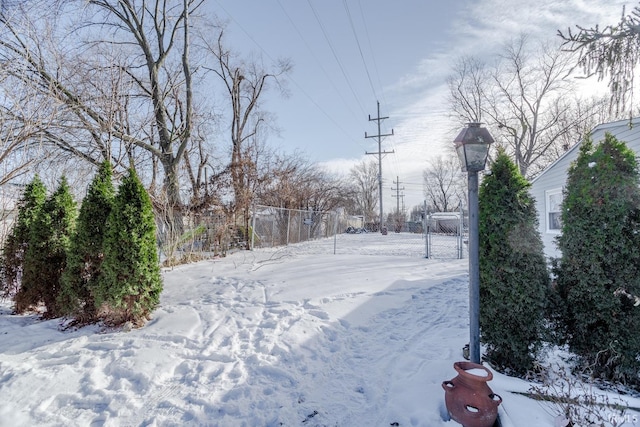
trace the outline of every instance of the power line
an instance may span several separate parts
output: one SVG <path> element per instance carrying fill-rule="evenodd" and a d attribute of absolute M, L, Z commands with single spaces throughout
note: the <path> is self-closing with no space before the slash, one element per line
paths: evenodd
<path fill-rule="evenodd" d="M 286 9 L 282 4 L 280 0 L 276 0 L 281 9 L 283 13 L 286 17 L 300 38 L 303 42 L 305 46 L 326 78 L 326 79 L 333 88 L 336 94 L 340 97 L 342 101 L 342 105 L 349 109 L 351 113 L 355 118 L 359 114 L 354 113 L 349 104 L 343 95 L 343 91 L 338 90 L 338 89 L 334 82 L 334 79 L 330 78 L 329 75 L 322 62 L 319 60 L 311 46 L 298 27 L 295 22 L 289 14 Z"/>
<path fill-rule="evenodd" d="M 362 5 L 360 0 L 358 0 L 358 4 L 363 23 L 364 28 L 370 52 L 372 52 L 371 57 L 377 80 L 378 85 L 380 89 L 382 100 L 386 103 L 386 99 L 385 99 L 383 87 L 380 79 L 380 75 L 378 69 L 375 59 L 375 55 L 373 55 L 374 50 L 372 49 L 371 39 L 369 35 L 367 24 L 363 10 Z M 376 99 L 380 99 L 377 97 L 376 95 Z"/>
<path fill-rule="evenodd" d="M 292 76 L 287 76 L 293 83 L 308 100 L 328 119 L 346 136 L 352 141 L 357 142 L 349 132 L 348 132 L 324 109 L 316 101 Z M 265 55 L 274 63 L 277 63 L 271 56 L 253 36 L 242 25 L 222 4 L 219 0 L 215 0 L 218 5 L 226 14 Z M 14 1 L 12 0 L 0 0 L 0 2 L 5 1 Z M 341 93 L 339 92 L 336 87 L 336 92 Z M 364 111 L 361 106 L 361 110 Z"/>
<path fill-rule="evenodd" d="M 333 45 L 324 26 L 310 0 L 307 1 L 319 25 L 324 37 L 327 42 L 334 57 L 346 81 L 348 86 L 361 109 L 364 115 L 364 109 L 355 91 L 352 83 L 346 72 L 342 63 L 339 58 Z"/>
<path fill-rule="evenodd" d="M 349 22 L 351 28 L 361 57 L 368 79 L 371 88 L 374 96 L 376 99 L 380 99 L 378 97 L 369 72 L 360 43 L 358 38 L 349 8 L 347 2 L 347 0 L 343 0 L 343 4 L 348 18 Z"/>

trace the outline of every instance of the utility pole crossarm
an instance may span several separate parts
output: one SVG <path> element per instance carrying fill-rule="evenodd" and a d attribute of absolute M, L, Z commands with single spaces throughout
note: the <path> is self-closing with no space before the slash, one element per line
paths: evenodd
<path fill-rule="evenodd" d="M 393 128 L 391 132 L 392 133 L 384 134 L 368 135 L 366 131 L 365 132 L 365 138 L 376 138 L 390 136 L 394 136 Z"/>
<path fill-rule="evenodd" d="M 365 152 L 366 155 L 370 155 L 387 154 L 393 154 L 396 152 L 392 150 L 393 151 L 386 151 L 378 152 L 380 151 L 372 152 Z"/>

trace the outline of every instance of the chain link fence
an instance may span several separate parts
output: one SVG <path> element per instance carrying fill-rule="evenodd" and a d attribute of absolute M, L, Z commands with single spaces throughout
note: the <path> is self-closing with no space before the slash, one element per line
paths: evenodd
<path fill-rule="evenodd" d="M 289 209 L 257 205 L 252 208 L 248 230 L 236 219 L 230 218 L 219 210 L 213 210 L 207 214 L 189 218 L 187 230 L 181 237 L 172 239 L 162 235 L 161 250 L 165 259 L 199 259 L 225 255 L 231 251 L 259 248 L 278 248 L 313 241 L 317 243 L 299 249 L 307 253 L 342 254 L 392 255 L 438 259 L 453 259 L 467 257 L 467 217 L 461 213 L 436 213 L 428 215 L 423 221 L 407 221 L 401 224 L 393 224 L 390 230 L 385 226 L 382 231 L 371 231 L 362 218 L 333 211 L 325 212 L 301 209 Z"/>
<path fill-rule="evenodd" d="M 366 227 L 363 217 L 346 215 L 335 212 L 318 212 L 310 210 L 285 209 L 266 206 L 256 206 L 253 212 L 252 248 L 275 247 L 322 239 L 329 240 L 317 245 L 315 249 L 337 254 L 352 253 L 378 255 L 395 255 L 445 259 L 465 258 L 466 254 L 467 233 L 466 216 L 461 213 L 435 213 L 430 215 L 423 221 L 406 221 L 401 224 L 394 224 L 391 231 L 386 226 L 382 232 L 371 231 L 371 227 Z"/>
<path fill-rule="evenodd" d="M 254 207 L 252 214 L 251 248 L 259 248 L 283 246 L 313 240 L 332 237 L 337 233 L 340 227 L 340 216 L 335 212 L 321 212 L 310 210 L 287 209 L 259 205 Z"/>

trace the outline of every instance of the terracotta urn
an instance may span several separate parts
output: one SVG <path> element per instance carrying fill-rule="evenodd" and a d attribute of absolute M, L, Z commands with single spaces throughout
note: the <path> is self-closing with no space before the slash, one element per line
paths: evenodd
<path fill-rule="evenodd" d="M 496 420 L 499 406 L 502 401 L 501 397 L 493 392 L 487 384 L 493 377 L 492 372 L 483 365 L 470 362 L 463 361 L 454 363 L 454 368 L 459 375 L 449 381 L 443 381 L 442 386 L 445 391 L 445 404 L 450 417 L 464 427 L 492 427 Z"/>

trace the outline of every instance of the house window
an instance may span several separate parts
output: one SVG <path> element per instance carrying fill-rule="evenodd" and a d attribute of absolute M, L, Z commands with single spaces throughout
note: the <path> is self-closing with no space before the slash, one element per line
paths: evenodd
<path fill-rule="evenodd" d="M 562 212 L 561 207 L 563 199 L 562 189 L 557 189 L 555 190 L 549 190 L 545 192 L 546 196 L 546 215 L 547 233 L 559 233 L 561 230 L 561 214 Z"/>

